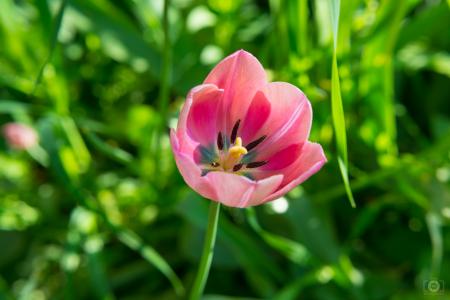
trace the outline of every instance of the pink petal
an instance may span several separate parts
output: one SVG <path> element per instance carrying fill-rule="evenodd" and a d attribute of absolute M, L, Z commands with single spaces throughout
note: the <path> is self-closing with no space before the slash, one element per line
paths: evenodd
<path fill-rule="evenodd" d="M 243 202 L 247 202 L 250 198 L 254 190 L 254 184 L 252 180 L 236 174 L 221 172 L 211 172 L 206 175 L 211 182 L 213 187 L 214 187 L 217 198 L 213 199 L 224 204 L 228 206 L 235 207 L 239 206 L 239 204 Z"/>
<path fill-rule="evenodd" d="M 283 175 L 276 175 L 258 181 L 254 181 L 246 177 L 236 174 L 221 172 L 210 172 L 205 176 L 201 176 L 201 168 L 193 161 L 193 157 L 188 154 L 190 152 L 192 155 L 192 149 L 185 148 L 181 153 L 180 143 L 175 131 L 171 129 L 170 139 L 177 166 L 186 183 L 195 191 L 206 198 L 223 203 L 225 205 L 235 207 L 246 207 L 260 204 L 272 193 L 277 189 L 283 180 Z M 188 147 L 189 143 L 184 145 Z"/>
<path fill-rule="evenodd" d="M 31 127 L 27 125 L 19 123 L 8 123 L 3 126 L 2 130 L 6 140 L 11 147 L 19 150 L 23 150 L 28 149 L 32 147 L 38 143 L 38 136 L 35 130 Z"/>
<path fill-rule="evenodd" d="M 296 162 L 295 162 L 289 167 L 283 170 L 284 177 L 283 181 L 278 190 L 266 198 L 263 202 L 271 201 L 282 196 L 307 179 L 321 169 L 321 168 L 325 163 L 327 161 L 322 149 L 321 145 L 316 143 L 306 142 L 302 149 L 302 152 Z"/>
<path fill-rule="evenodd" d="M 282 181 L 283 175 L 277 175 L 258 181 L 254 181 L 243 176 L 231 173 L 221 172 L 211 172 L 206 175 L 215 189 L 215 195 L 218 197 L 211 199 L 222 203 L 225 205 L 233 207 L 246 207 L 256 205 L 261 202 L 274 191 L 275 191 Z"/>
<path fill-rule="evenodd" d="M 244 207 L 258 205 L 280 197 L 318 171 L 326 161 L 321 146 L 307 141 L 312 121 L 311 105 L 305 95 L 293 85 L 281 82 L 267 83 L 265 71 L 256 58 L 249 53 L 240 50 L 221 61 L 210 73 L 203 84 L 192 89 L 189 94 L 181 112 L 176 132 L 172 130 L 170 138 L 175 159 L 181 174 L 188 185 L 204 197 L 234 207 Z M 214 145 L 219 131 L 228 136 L 237 120 L 241 121 L 238 135 L 242 137 L 245 145 L 261 137 L 266 136 L 263 142 L 250 153 L 256 154 L 254 162 L 268 160 L 267 164 L 251 171 L 256 180 L 232 173 L 212 171 L 202 177 L 202 169 L 194 160 L 196 156 L 204 159 L 204 149 L 209 150 L 209 145 Z"/>
<path fill-rule="evenodd" d="M 306 141 L 309 135 L 312 121 L 312 113 L 311 104 L 303 93 L 296 87 L 288 83 L 280 82 L 268 83 L 264 91 L 265 95 L 269 100 L 271 104 L 271 111 L 268 119 L 262 129 L 258 132 L 256 137 L 267 135 L 266 139 L 258 148 L 258 153 L 264 155 L 263 159 L 271 156 L 276 152 L 291 144 L 295 143 L 300 144 Z"/>
<path fill-rule="evenodd" d="M 278 174 L 258 181 L 259 185 L 255 189 L 252 196 L 246 205 L 241 207 L 255 206 L 263 203 L 267 196 L 268 196 L 275 191 L 280 185 L 283 180 L 283 175 L 279 174 Z"/>
<path fill-rule="evenodd" d="M 263 170 L 275 171 L 283 169 L 287 167 L 296 161 L 299 157 L 302 149 L 303 143 L 301 144 L 293 144 L 279 151 L 269 158 L 267 159 L 268 163 L 260 168 Z"/>
<path fill-rule="evenodd" d="M 255 134 L 260 130 L 265 123 L 269 116 L 271 109 L 271 105 L 265 95 L 259 90 L 255 95 L 249 107 L 243 122 L 242 128 L 240 132 L 240 135 L 245 142 L 246 140 L 246 144 L 250 143 L 255 138 Z"/>
<path fill-rule="evenodd" d="M 215 88 L 211 88 L 209 89 L 204 89 L 192 95 L 192 104 L 187 119 L 188 134 L 195 140 L 201 144 L 206 146 L 207 145 L 214 144 L 217 138 L 217 132 L 216 121 L 218 118 L 218 108 L 220 107 L 223 91 Z"/>
<path fill-rule="evenodd" d="M 183 152 L 180 152 L 180 144 L 177 136 L 173 130 L 171 130 L 170 137 L 172 148 L 177 166 L 179 170 L 187 185 L 204 197 L 210 199 L 216 198 L 215 191 L 209 179 L 205 176 L 201 176 L 201 170 L 199 166 L 193 161 L 192 157 L 187 155 Z"/>
<path fill-rule="evenodd" d="M 191 89 L 188 95 L 180 113 L 178 122 L 177 127 L 177 133 L 179 141 L 181 145 L 188 140 L 188 133 L 187 135 L 188 129 L 187 122 L 190 111 L 194 101 L 194 99 L 202 99 L 201 95 L 205 94 L 207 95 L 211 95 L 215 93 L 223 93 L 223 90 L 218 89 L 216 85 L 210 84 L 202 84 Z"/>
<path fill-rule="evenodd" d="M 211 83 L 224 90 L 223 105 L 221 108 L 221 115 L 227 116 L 222 125 L 226 135 L 230 133 L 233 126 L 239 119 L 243 119 L 252 100 L 257 90 L 260 90 L 267 83 L 266 74 L 262 66 L 256 58 L 251 54 L 243 50 L 239 50 L 221 61 L 209 74 L 203 83 Z"/>

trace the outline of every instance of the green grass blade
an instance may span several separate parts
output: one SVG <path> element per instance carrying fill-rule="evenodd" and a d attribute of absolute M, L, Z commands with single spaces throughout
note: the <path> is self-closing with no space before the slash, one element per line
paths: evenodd
<path fill-rule="evenodd" d="M 67 7 L 68 0 L 62 0 L 61 4 L 58 10 L 55 21 L 51 38 L 50 40 L 49 51 L 47 56 L 39 71 L 34 84 L 34 87 L 31 93 L 33 95 L 35 92 L 42 79 L 43 73 L 45 69 L 45 68 L 50 61 L 53 55 L 54 51 L 55 48 L 57 44 L 57 40 L 59 32 L 62 22 L 66 6 Z"/>
<path fill-rule="evenodd" d="M 70 145 L 75 151 L 74 152 L 81 170 L 84 172 L 89 168 L 91 161 L 91 156 L 81 135 L 77 126 L 72 118 L 68 117 L 60 117 L 59 119 L 62 130 L 63 130 Z"/>
<path fill-rule="evenodd" d="M 300 294 L 304 288 L 317 282 L 317 275 L 318 271 L 314 270 L 309 272 L 304 275 L 299 277 L 291 282 L 281 289 L 274 295 L 273 300 L 291 300 L 298 299 Z"/>
<path fill-rule="evenodd" d="M 166 128 L 167 124 L 167 117 L 170 94 L 170 86 L 172 75 L 172 53 L 170 36 L 169 27 L 169 16 L 170 0 L 165 0 L 164 2 L 162 23 L 163 27 L 164 39 L 162 53 L 162 60 L 163 60 L 160 84 L 160 88 L 158 98 L 158 105 L 159 111 L 162 117 L 161 119 L 160 130 L 157 137 L 157 147 L 155 152 L 156 162 L 156 172 L 159 173 L 161 166 L 161 160 L 160 156 L 163 150 L 162 147 L 162 134 Z"/>
<path fill-rule="evenodd" d="M 308 19 L 309 14 L 308 9 L 308 0 L 301 0 L 297 2 L 297 9 L 298 19 L 301 26 L 297 26 L 297 40 L 298 46 L 297 44 L 298 50 L 300 55 L 305 56 L 308 54 L 309 47 L 309 43 L 308 24 L 309 24 Z"/>
<path fill-rule="evenodd" d="M 431 270 L 430 275 L 431 273 L 431 278 L 439 278 L 440 270 L 442 265 L 443 257 L 443 250 L 444 252 L 443 241 L 442 226 L 440 216 L 435 213 L 431 212 L 426 215 L 426 222 L 428 229 L 431 241 L 432 249 Z"/>
<path fill-rule="evenodd" d="M 29 104 L 13 100 L 1 99 L 0 100 L 0 115 L 1 113 L 8 114 L 14 114 L 12 115 L 19 114 L 23 114 L 29 111 Z"/>
<path fill-rule="evenodd" d="M 127 165 L 131 165 L 134 159 L 132 155 L 122 149 L 113 146 L 105 142 L 97 136 L 94 132 L 90 131 L 86 131 L 85 134 L 87 141 L 91 143 L 97 150 L 101 152 L 106 156 L 120 163 Z"/>
<path fill-rule="evenodd" d="M 331 21 L 333 36 L 333 42 L 334 50 L 336 53 L 337 47 L 338 36 L 339 26 L 340 4 L 340 0 L 329 0 L 330 9 Z"/>
<path fill-rule="evenodd" d="M 136 251 L 140 253 L 143 258 L 153 265 L 167 277 L 171 283 L 174 288 L 176 292 L 179 296 L 183 295 L 185 291 L 183 285 L 181 281 L 175 273 L 170 266 L 158 252 L 153 248 L 145 244 L 139 236 L 133 232 L 125 228 L 117 228 L 118 230 L 116 234 L 119 240 L 124 244 L 131 249 Z"/>
<path fill-rule="evenodd" d="M 257 219 L 256 213 L 253 208 L 247 208 L 246 211 L 247 215 L 247 219 L 251 227 L 263 238 L 266 243 L 278 251 L 286 257 L 293 262 L 297 264 L 304 264 L 308 260 L 310 255 L 308 251 L 304 246 L 299 243 L 294 241 L 272 233 L 268 232 L 261 227 Z"/>
<path fill-rule="evenodd" d="M 332 117 L 336 140 L 339 166 L 344 183 L 347 195 L 352 207 L 356 207 L 355 203 L 349 182 L 348 175 L 348 166 L 347 143 L 344 112 L 342 102 L 338 67 L 337 60 L 337 45 L 339 25 L 339 20 L 340 0 L 330 0 L 329 2 L 331 10 L 331 15 L 333 34 L 333 53 L 332 64 L 331 93 L 331 99 Z"/>
<path fill-rule="evenodd" d="M 170 89 L 172 57 L 171 52 L 172 52 L 169 31 L 169 12 L 170 0 L 165 0 L 164 2 L 163 17 L 162 24 L 163 22 L 164 40 L 162 54 L 163 63 L 162 68 L 160 86 L 160 90 L 158 98 L 159 110 L 163 117 L 164 126 L 165 125 L 167 114 L 167 108 L 169 101 L 169 97 Z"/>
<path fill-rule="evenodd" d="M 347 143 L 344 112 L 342 102 L 340 84 L 337 62 L 336 52 L 333 53 L 332 68 L 332 80 L 331 78 L 332 91 L 331 95 L 332 113 L 333 125 L 335 130 L 337 147 L 339 157 L 341 158 L 346 167 L 348 163 L 347 150 Z"/>
<path fill-rule="evenodd" d="M 93 289 L 98 298 L 104 300 L 111 300 L 116 299 L 113 294 L 110 287 L 107 279 L 107 275 L 103 264 L 101 252 L 94 251 L 87 254 L 87 262 L 89 270 L 89 276 L 90 274 Z"/>

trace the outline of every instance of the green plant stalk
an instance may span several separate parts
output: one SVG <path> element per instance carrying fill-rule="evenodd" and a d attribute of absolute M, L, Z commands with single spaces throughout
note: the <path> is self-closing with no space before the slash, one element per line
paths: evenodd
<path fill-rule="evenodd" d="M 156 133 L 157 134 L 156 141 L 156 149 L 153 149 L 156 162 L 156 169 L 155 174 L 159 174 L 161 169 L 161 154 L 163 151 L 162 141 L 162 136 L 166 131 L 166 127 L 168 115 L 168 106 L 169 102 L 170 86 L 172 62 L 172 54 L 169 27 L 169 14 L 170 0 L 165 0 L 164 3 L 162 24 L 164 37 L 162 52 L 162 58 L 163 62 L 162 67 L 160 85 L 160 89 L 158 97 L 158 109 L 161 116 Z"/>
<path fill-rule="evenodd" d="M 208 278 L 209 272 L 213 257 L 215 243 L 218 223 L 220 208 L 220 203 L 211 201 L 209 210 L 208 221 L 208 225 L 205 238 L 202 254 L 198 271 L 188 300 L 196 300 L 200 299 L 202 295 Z"/>
<path fill-rule="evenodd" d="M 307 56 L 308 52 L 309 45 L 308 40 L 308 0 L 301 0 L 297 2 L 297 14 L 299 19 L 299 23 L 297 27 L 297 49 L 300 56 L 301 57 Z"/>
<path fill-rule="evenodd" d="M 171 62 L 172 58 L 171 51 L 171 45 L 169 29 L 169 12 L 170 0 L 165 0 L 164 3 L 163 18 L 162 22 L 164 37 L 163 47 L 162 52 L 163 58 L 162 56 L 163 61 L 161 77 L 159 98 L 158 101 L 159 109 L 162 115 L 162 121 L 164 125 L 167 117 L 167 109 L 169 97 L 169 92 L 171 73 Z"/>

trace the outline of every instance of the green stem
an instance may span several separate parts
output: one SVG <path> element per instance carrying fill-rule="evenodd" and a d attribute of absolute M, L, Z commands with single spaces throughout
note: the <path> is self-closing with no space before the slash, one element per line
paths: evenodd
<path fill-rule="evenodd" d="M 201 259 L 198 271 L 188 300 L 196 300 L 200 299 L 202 295 L 208 278 L 209 272 L 213 257 L 218 222 L 220 209 L 220 203 L 211 201 L 210 208 L 209 207 L 208 225 Z"/>
<path fill-rule="evenodd" d="M 169 14 L 170 0 L 164 0 L 163 15 L 162 23 L 164 38 L 162 48 L 162 66 L 160 82 L 160 89 L 158 97 L 158 107 L 161 118 L 159 121 L 157 131 L 153 133 L 156 134 L 156 149 L 153 149 L 156 163 L 156 169 L 155 174 L 159 174 L 161 169 L 161 154 L 163 151 L 162 136 L 166 131 L 168 112 L 168 108 L 170 92 L 170 86 L 172 66 L 172 54 L 169 27 Z"/>
<path fill-rule="evenodd" d="M 169 12 L 170 0 L 165 0 L 164 2 L 163 17 L 162 24 L 164 36 L 164 43 L 163 41 L 162 57 L 163 61 L 162 68 L 160 85 L 159 102 L 159 109 L 162 115 L 162 121 L 164 125 L 167 117 L 167 108 L 169 100 L 169 91 L 171 75 L 171 61 L 172 57 L 170 36 L 169 29 Z"/>

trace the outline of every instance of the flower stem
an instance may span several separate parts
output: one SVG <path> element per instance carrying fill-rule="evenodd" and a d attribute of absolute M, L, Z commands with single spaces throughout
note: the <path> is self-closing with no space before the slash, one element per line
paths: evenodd
<path fill-rule="evenodd" d="M 202 255 L 199 267 L 189 298 L 189 300 L 196 300 L 200 299 L 203 293 L 206 282 L 208 278 L 209 272 L 213 257 L 218 222 L 220 209 L 220 203 L 211 201 L 209 210 L 208 221 L 208 225 L 205 238 Z"/>
<path fill-rule="evenodd" d="M 163 37 L 164 37 L 161 51 L 162 59 L 162 66 L 160 80 L 160 88 L 158 98 L 158 106 L 159 114 L 161 117 L 158 123 L 156 142 L 155 145 L 157 149 L 153 149 L 156 164 L 155 167 L 155 174 L 160 174 L 162 167 L 161 159 L 164 148 L 162 141 L 163 136 L 167 131 L 167 125 L 168 109 L 170 93 L 170 85 L 172 73 L 172 54 L 169 25 L 170 25 L 169 18 L 169 9 L 171 0 L 164 0 L 162 23 L 163 33 Z M 160 181 L 157 177 L 157 181 L 160 182 Z"/>

